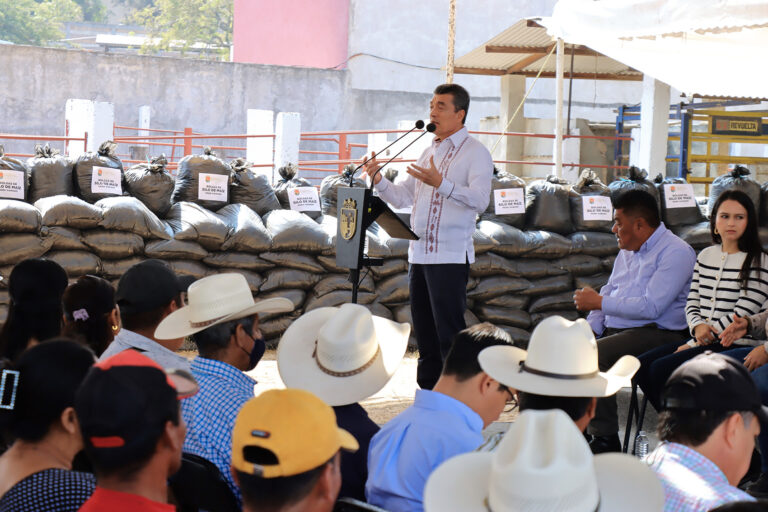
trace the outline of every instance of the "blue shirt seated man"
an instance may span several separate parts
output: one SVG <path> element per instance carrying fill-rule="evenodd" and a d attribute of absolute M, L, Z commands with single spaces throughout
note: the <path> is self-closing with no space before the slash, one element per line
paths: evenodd
<path fill-rule="evenodd" d="M 512 343 L 509 335 L 491 324 L 482 323 L 456 333 L 441 375 L 433 390 L 417 390 L 414 404 L 384 426 L 371 440 L 368 457 L 368 478 L 365 490 L 368 502 L 388 510 L 403 512 L 423 510 L 423 492 L 428 476 L 448 458 L 477 449 L 483 441 L 482 430 L 499 417 L 507 402 L 513 399 L 512 391 L 489 376 L 480 367 L 477 356 L 486 347 Z"/>
<path fill-rule="evenodd" d="M 651 349 L 670 343 L 680 344 L 689 337 L 684 309 L 689 291 L 696 256 L 692 248 L 666 228 L 660 221 L 657 200 L 644 190 L 629 190 L 614 200 L 615 222 L 612 230 L 616 235 L 620 251 L 617 257 L 609 280 L 599 293 L 588 287 L 575 291 L 574 301 L 578 310 L 590 312 L 587 319 L 596 335 L 602 337 L 597 341 L 599 369 L 606 372 L 622 355 L 638 356 Z M 598 399 L 595 416 L 586 431 L 594 437 L 590 445 L 594 453 L 620 450 L 616 397 Z"/>

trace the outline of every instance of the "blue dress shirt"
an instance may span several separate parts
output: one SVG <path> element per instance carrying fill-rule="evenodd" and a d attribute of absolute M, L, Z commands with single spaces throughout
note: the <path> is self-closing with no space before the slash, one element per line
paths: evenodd
<path fill-rule="evenodd" d="M 590 311 L 587 319 L 596 335 L 600 335 L 606 327 L 622 329 L 642 326 L 654 323 L 661 329 L 680 330 L 687 328 L 685 308 L 696 258 L 694 250 L 685 242 L 670 231 L 662 223 L 637 251 L 621 250 L 616 258 L 610 278 L 600 291 L 602 297 L 602 309 Z"/>
<path fill-rule="evenodd" d="M 226 363 L 198 356 L 191 362 L 191 371 L 199 385 L 198 393 L 181 401 L 182 415 L 187 427 L 187 431 L 183 451 L 195 454 L 208 460 L 215 464 L 240 503 L 242 498 L 239 490 L 233 479 L 230 469 L 231 459 L 232 434 L 237 414 L 245 402 L 254 397 L 254 386 L 257 382 L 240 370 Z"/>
<path fill-rule="evenodd" d="M 399 512 L 422 511 L 424 487 L 429 476 L 438 466 L 451 457 L 474 450 L 483 442 L 483 422 L 480 416 L 464 403 L 442 393 L 426 390 L 417 390 L 414 404 L 384 426 L 371 440 L 368 457 L 368 478 L 365 489 L 368 502 L 385 509 Z"/>

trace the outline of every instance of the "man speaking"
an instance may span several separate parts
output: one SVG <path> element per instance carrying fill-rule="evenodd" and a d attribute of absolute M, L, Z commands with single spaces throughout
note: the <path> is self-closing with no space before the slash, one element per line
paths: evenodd
<path fill-rule="evenodd" d="M 407 170 L 407 176 L 396 184 L 381 176 L 374 152 L 364 166 L 364 171 L 373 178 L 380 197 L 397 208 L 412 206 L 411 227 L 420 239 L 409 243 L 409 284 L 412 319 L 420 355 L 416 380 L 422 389 L 432 389 L 439 377 L 454 334 L 465 328 L 466 290 L 470 264 L 474 262 L 473 233 L 476 226 L 476 214 L 484 212 L 489 202 L 493 165 L 490 153 L 479 141 L 469 136 L 465 123 L 470 101 L 468 91 L 456 84 L 442 84 L 435 89 L 430 104 L 430 120 L 435 126 L 433 142 Z"/>

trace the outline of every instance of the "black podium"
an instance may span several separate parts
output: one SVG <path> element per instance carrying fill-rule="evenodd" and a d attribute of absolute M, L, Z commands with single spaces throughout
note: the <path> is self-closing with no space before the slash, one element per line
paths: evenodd
<path fill-rule="evenodd" d="M 382 265 L 383 260 L 379 258 L 368 258 L 364 253 L 365 237 L 366 231 L 375 221 L 390 237 L 411 240 L 418 240 L 418 236 L 391 210 L 383 200 L 373 194 L 370 189 L 361 187 L 339 187 L 337 198 L 338 217 L 336 243 L 336 266 L 349 269 L 350 273 L 349 279 L 352 284 L 352 303 L 356 303 L 357 299 L 360 276 L 360 270 L 365 267 Z"/>

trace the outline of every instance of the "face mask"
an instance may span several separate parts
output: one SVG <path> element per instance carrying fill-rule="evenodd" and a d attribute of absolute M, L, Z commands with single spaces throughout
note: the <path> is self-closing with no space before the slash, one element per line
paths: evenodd
<path fill-rule="evenodd" d="M 254 340 L 254 344 L 253 348 L 249 354 L 249 363 L 247 371 L 253 370 L 256 366 L 265 353 L 266 348 L 265 339 L 261 336 L 257 338 L 251 338 Z"/>

